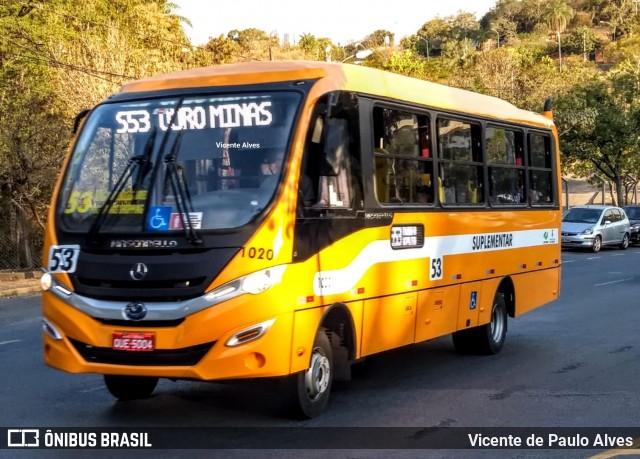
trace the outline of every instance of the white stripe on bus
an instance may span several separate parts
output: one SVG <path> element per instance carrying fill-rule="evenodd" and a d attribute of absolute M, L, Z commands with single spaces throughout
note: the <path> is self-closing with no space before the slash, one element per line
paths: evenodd
<path fill-rule="evenodd" d="M 314 277 L 314 292 L 316 296 L 344 293 L 354 288 L 356 284 L 373 265 L 381 263 L 420 259 L 440 258 L 449 255 L 457 255 L 488 251 L 506 250 L 554 244 L 559 244 L 558 229 L 542 229 L 492 233 L 425 237 L 423 247 L 417 248 L 393 250 L 389 240 L 377 240 L 370 243 L 344 268 L 317 272 Z M 509 247 L 490 247 L 489 244 L 478 245 L 478 237 L 492 238 L 492 236 L 510 234 Z"/>

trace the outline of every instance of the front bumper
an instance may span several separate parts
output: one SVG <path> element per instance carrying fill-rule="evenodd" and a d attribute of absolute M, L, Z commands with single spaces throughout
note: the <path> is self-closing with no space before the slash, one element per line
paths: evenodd
<path fill-rule="evenodd" d="M 595 236 L 591 235 L 585 236 L 576 235 L 574 236 L 561 236 L 561 246 L 564 248 L 592 248 L 595 240 Z"/>
<path fill-rule="evenodd" d="M 54 368 L 73 373 L 92 373 L 211 380 L 279 376 L 288 374 L 291 367 L 291 337 L 293 326 L 293 311 L 274 311 L 274 316 L 264 317 L 266 308 L 247 295 L 235 298 L 185 317 L 177 323 L 163 328 L 151 322 L 146 327 L 143 320 L 128 326 L 94 318 L 70 305 L 56 294 L 49 291 L 43 293 L 43 318 L 60 334 L 57 339 L 50 333 L 43 333 L 45 363 Z M 155 333 L 155 350 L 151 352 L 116 351 L 112 349 L 113 335 L 117 331 Z M 274 322 L 265 334 L 256 340 L 232 347 L 225 344 L 235 334 L 249 326 L 274 318 Z"/>

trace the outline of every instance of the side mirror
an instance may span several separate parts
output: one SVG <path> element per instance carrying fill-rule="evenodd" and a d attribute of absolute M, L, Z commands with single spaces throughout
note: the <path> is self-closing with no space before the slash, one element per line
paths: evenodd
<path fill-rule="evenodd" d="M 610 220 L 606 219 L 603 221 L 603 225 L 606 226 L 610 225 L 612 222 Z"/>
<path fill-rule="evenodd" d="M 90 109 L 84 109 L 76 115 L 74 122 L 72 134 L 76 134 L 82 120 L 87 116 L 90 111 Z"/>
<path fill-rule="evenodd" d="M 319 175 L 324 176 L 338 176 L 344 162 L 348 154 L 349 139 L 348 136 L 348 124 L 345 119 L 335 118 L 329 118 L 325 120 L 322 138 L 323 149 L 321 158 Z"/>

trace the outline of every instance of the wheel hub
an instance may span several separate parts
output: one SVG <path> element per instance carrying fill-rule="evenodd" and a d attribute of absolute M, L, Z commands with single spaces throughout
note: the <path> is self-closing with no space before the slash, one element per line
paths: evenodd
<path fill-rule="evenodd" d="M 329 359 L 324 354 L 321 349 L 316 348 L 313 353 L 310 367 L 305 374 L 305 386 L 310 399 L 315 400 L 323 394 L 328 388 L 330 380 L 330 368 Z"/>
<path fill-rule="evenodd" d="M 502 336 L 505 324 L 503 315 L 500 312 L 498 308 L 494 306 L 492 313 L 492 317 L 490 325 L 490 329 L 492 338 L 494 342 L 498 342 Z"/>

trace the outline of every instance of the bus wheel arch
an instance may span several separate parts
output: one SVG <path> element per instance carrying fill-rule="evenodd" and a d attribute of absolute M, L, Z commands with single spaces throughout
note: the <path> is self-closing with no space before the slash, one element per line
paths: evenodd
<path fill-rule="evenodd" d="M 284 378 L 284 393 L 289 415 L 298 419 L 318 417 L 327 405 L 333 380 L 350 380 L 350 364 L 356 354 L 355 339 L 355 330 L 352 317 L 347 307 L 343 304 L 336 303 L 326 310 L 320 321 L 313 343 L 308 369 L 292 374 Z"/>
<path fill-rule="evenodd" d="M 296 419 L 308 419 L 316 417 L 323 412 L 328 402 L 333 378 L 333 359 L 331 345 L 325 329 L 319 328 L 316 333 L 310 356 L 309 366 L 306 370 L 288 375 L 282 379 L 282 391 L 288 415 Z"/>
<path fill-rule="evenodd" d="M 513 284 L 511 279 L 507 277 L 499 284 L 493 297 L 491 309 L 491 317 L 489 323 L 467 329 L 454 332 L 452 336 L 454 346 L 457 351 L 464 354 L 490 355 L 499 353 L 502 349 L 505 343 L 508 326 L 508 316 L 514 317 L 515 311 L 515 298 Z"/>
<path fill-rule="evenodd" d="M 516 314 L 516 307 L 515 288 L 511 277 L 505 277 L 498 286 L 496 294 L 501 293 L 504 298 L 508 316 L 514 318 Z"/>
<path fill-rule="evenodd" d="M 350 368 L 351 362 L 355 360 L 356 352 L 355 328 L 352 316 L 346 305 L 340 303 L 336 303 L 329 308 L 322 317 L 320 327 L 325 330 L 332 347 L 334 364 L 334 380 L 350 380 Z"/>

